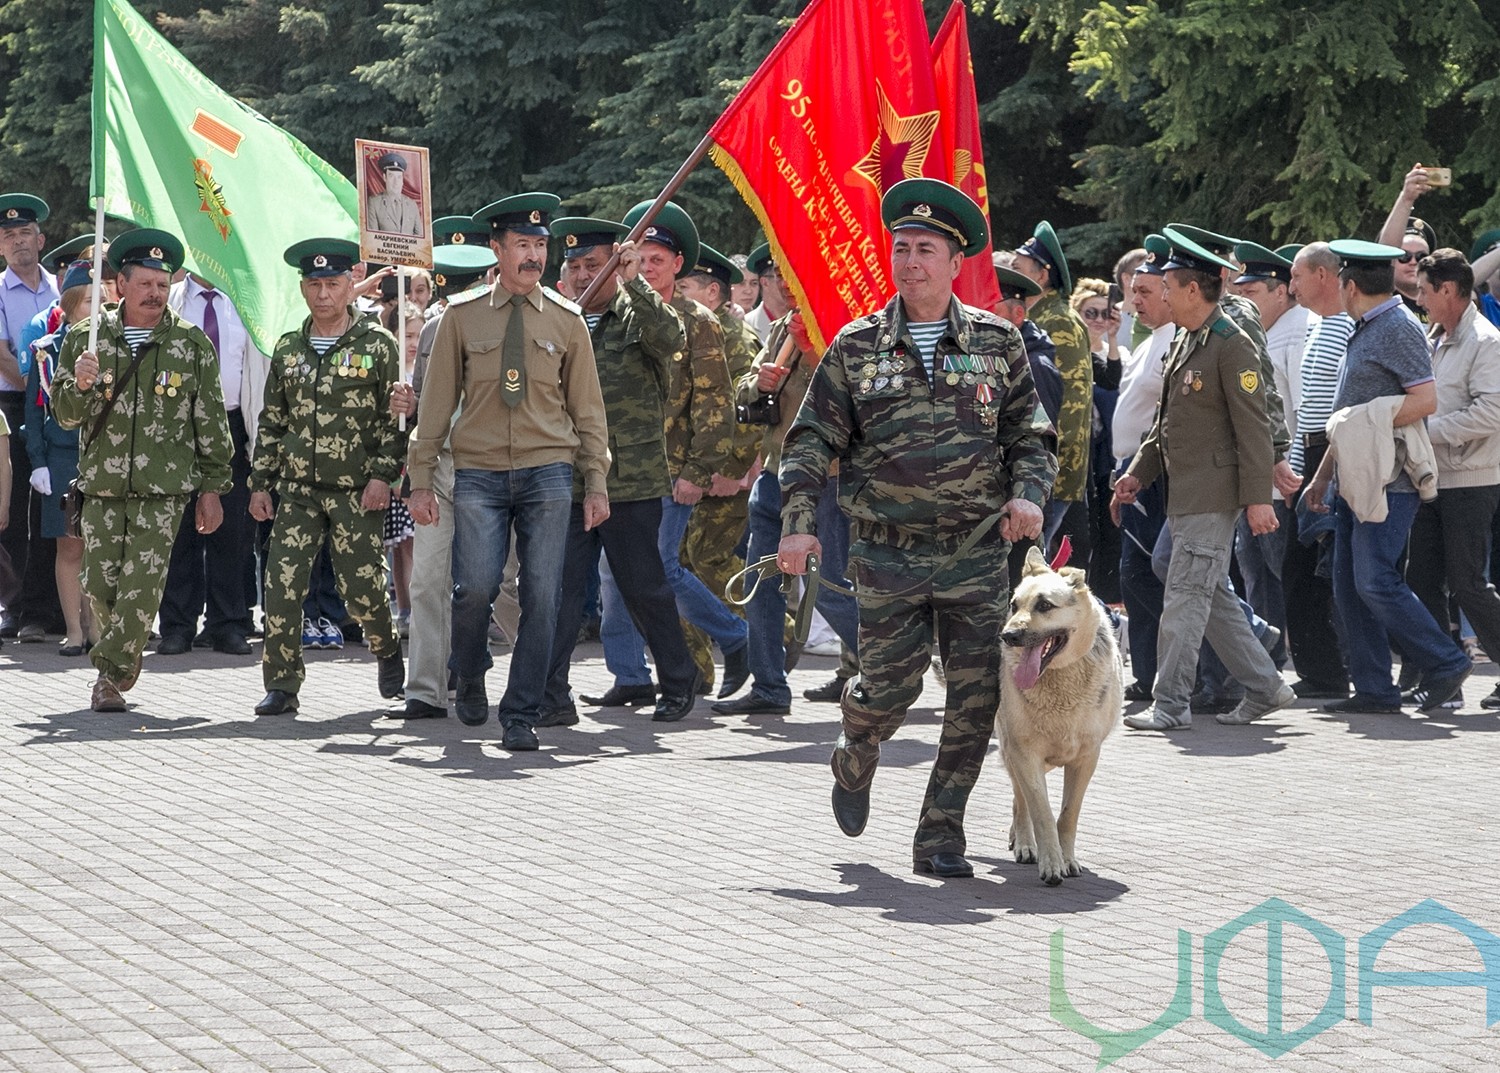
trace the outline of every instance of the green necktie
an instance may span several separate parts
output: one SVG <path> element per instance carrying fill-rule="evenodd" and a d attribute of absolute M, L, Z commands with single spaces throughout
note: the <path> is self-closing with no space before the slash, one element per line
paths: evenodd
<path fill-rule="evenodd" d="M 525 398 L 525 333 L 523 321 L 523 309 L 527 301 L 525 295 L 513 294 L 509 300 L 513 308 L 504 339 L 502 352 L 503 364 L 502 399 L 511 407 L 519 406 Z"/>

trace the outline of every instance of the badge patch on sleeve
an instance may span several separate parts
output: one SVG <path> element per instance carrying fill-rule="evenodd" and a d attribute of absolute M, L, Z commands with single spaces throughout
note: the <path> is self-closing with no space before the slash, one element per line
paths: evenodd
<path fill-rule="evenodd" d="M 1254 394 L 1258 391 L 1259 385 L 1258 373 L 1254 370 L 1244 370 L 1239 375 L 1239 383 L 1242 390 L 1248 394 Z"/>

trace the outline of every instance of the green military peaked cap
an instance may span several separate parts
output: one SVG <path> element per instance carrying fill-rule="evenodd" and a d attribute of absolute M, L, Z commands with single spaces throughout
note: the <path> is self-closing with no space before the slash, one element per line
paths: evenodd
<path fill-rule="evenodd" d="M 133 230 L 120 235 L 110 246 L 108 253 L 109 264 L 118 271 L 127 265 L 135 264 L 172 273 L 183 265 L 183 247 L 180 240 L 166 231 L 146 228 Z"/>
<path fill-rule="evenodd" d="M 45 201 L 33 195 L 24 193 L 7 193 L 0 196 L 0 227 L 15 227 L 44 221 L 51 212 Z"/>
<path fill-rule="evenodd" d="M 1304 244 L 1300 243 L 1291 243 L 1279 247 L 1274 251 L 1278 256 L 1283 258 L 1290 262 L 1295 260 L 1296 255 L 1304 248 Z"/>
<path fill-rule="evenodd" d="M 1196 241 L 1178 231 L 1175 225 L 1170 225 L 1163 229 L 1163 237 L 1170 243 L 1171 249 L 1168 260 L 1163 266 L 1164 270 L 1185 269 L 1218 275 L 1222 269 L 1237 271 L 1237 266 L 1207 249 Z"/>
<path fill-rule="evenodd" d="M 561 203 L 561 197 L 545 192 L 526 192 L 503 198 L 475 212 L 473 219 L 495 233 L 510 231 L 527 235 L 545 237 L 550 234 L 548 224 L 550 217 Z"/>
<path fill-rule="evenodd" d="M 1237 284 L 1241 284 L 1268 279 L 1276 279 L 1286 283 L 1290 281 L 1291 260 L 1284 257 L 1254 242 L 1242 241 L 1235 246 L 1235 257 L 1243 266 L 1241 274 L 1232 281 Z"/>
<path fill-rule="evenodd" d="M 693 274 L 703 274 L 708 275 L 726 285 L 736 285 L 744 281 L 744 273 L 729 258 L 706 244 L 700 244 L 700 253 L 692 270 Z"/>
<path fill-rule="evenodd" d="M 60 276 L 70 263 L 86 248 L 93 243 L 94 237 L 93 231 L 77 236 L 43 254 L 41 260 L 43 267 L 53 274 Z"/>
<path fill-rule="evenodd" d="M 1013 251 L 1017 254 L 1028 257 L 1046 266 L 1057 280 L 1057 288 L 1064 297 L 1071 295 L 1073 283 L 1069 267 L 1056 232 L 1048 221 L 1043 220 L 1037 224 L 1032 237 Z"/>
<path fill-rule="evenodd" d="M 359 246 L 351 241 L 333 238 L 312 238 L 295 243 L 284 252 L 284 261 L 298 269 L 304 278 L 322 278 L 347 273 L 360 258 Z"/>
<path fill-rule="evenodd" d="M 1019 301 L 1041 294 L 1041 288 L 1035 281 L 1021 273 L 1001 265 L 994 265 L 1002 299 Z"/>
<path fill-rule="evenodd" d="M 489 230 L 470 216 L 453 215 L 441 217 L 432 221 L 434 239 L 446 239 L 449 245 L 473 245 L 487 248 L 490 237 Z"/>
<path fill-rule="evenodd" d="M 916 228 L 939 234 L 957 241 L 964 256 L 971 256 L 982 251 L 988 243 L 988 229 L 982 212 L 976 203 L 955 186 L 938 180 L 926 178 L 913 178 L 899 181 L 885 193 L 881 203 L 882 221 L 892 233 L 905 228 Z"/>
<path fill-rule="evenodd" d="M 1178 223 L 1172 223 L 1167 226 L 1177 234 L 1216 255 L 1227 259 L 1232 255 L 1239 240 L 1235 238 L 1194 226 Z"/>
<path fill-rule="evenodd" d="M 1136 271 L 1157 276 L 1164 275 L 1164 267 L 1170 255 L 1171 245 L 1163 235 L 1157 233 L 1153 233 L 1146 236 L 1143 242 L 1143 247 L 1146 251 L 1146 257 Z"/>
<path fill-rule="evenodd" d="M 620 223 L 600 218 L 580 217 L 562 217 L 554 220 L 550 226 L 553 235 L 562 239 L 564 248 L 563 255 L 566 260 L 581 256 L 590 250 L 602 246 L 612 247 L 628 233 L 630 228 Z"/>
<path fill-rule="evenodd" d="M 433 283 L 440 297 L 465 289 L 481 277 L 498 262 L 495 255 L 487 245 L 451 244 L 437 247 L 433 251 L 434 268 Z"/>
<path fill-rule="evenodd" d="M 1342 265 L 1365 262 L 1370 263 L 1385 261 L 1409 261 L 1412 255 L 1402 248 L 1358 239 L 1341 239 L 1329 243 L 1330 250 L 1341 259 Z"/>
<path fill-rule="evenodd" d="M 1478 236 L 1470 252 L 1469 261 L 1473 262 L 1500 245 L 1500 228 L 1495 228 L 1487 231 Z"/>
<path fill-rule="evenodd" d="M 762 275 L 772 267 L 772 255 L 770 246 L 768 242 L 762 242 L 753 249 L 747 256 L 746 271 L 757 276 Z"/>
<path fill-rule="evenodd" d="M 640 237 L 640 242 L 655 242 L 683 256 L 683 269 L 676 274 L 680 278 L 691 272 L 699 257 L 700 239 L 696 226 L 689 215 L 674 202 L 668 201 Z M 632 208 L 625 216 L 623 222 L 631 229 L 642 219 L 654 201 L 643 201 Z"/>

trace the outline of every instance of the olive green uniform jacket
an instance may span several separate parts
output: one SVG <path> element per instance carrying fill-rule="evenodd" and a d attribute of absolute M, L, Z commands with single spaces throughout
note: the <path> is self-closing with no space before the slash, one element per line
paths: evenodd
<path fill-rule="evenodd" d="M 670 304 L 681 317 L 688 346 L 675 357 L 665 414 L 665 421 L 669 466 L 673 479 L 680 478 L 706 490 L 714 473 L 722 473 L 731 453 L 735 429 L 731 384 L 725 355 L 724 332 L 713 312 L 695 301 L 676 296 Z"/>

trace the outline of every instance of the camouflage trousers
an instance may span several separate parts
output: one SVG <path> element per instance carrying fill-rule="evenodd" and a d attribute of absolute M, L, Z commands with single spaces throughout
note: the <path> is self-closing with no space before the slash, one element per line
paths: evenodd
<path fill-rule="evenodd" d="M 745 532 L 748 516 L 748 491 L 733 496 L 705 497 L 694 507 L 681 548 L 680 559 L 682 565 L 696 575 L 715 596 L 723 599 L 724 589 L 730 578 L 745 565 L 737 551 Z M 705 632 L 683 619 L 682 624 L 689 651 L 703 678 L 703 687 L 712 689 L 715 681 L 715 666 L 712 653 L 712 642 Z M 739 617 L 744 618 L 743 610 L 726 604 Z"/>
<path fill-rule="evenodd" d="M 264 688 L 297 694 L 306 676 L 301 639 L 302 603 L 307 593 L 312 565 L 327 537 L 339 592 L 353 618 L 361 624 L 369 649 L 379 658 L 400 650 L 387 599 L 388 572 L 382 540 L 385 511 L 364 511 L 360 505 L 361 489 L 332 491 L 282 488 L 269 544 L 264 597 L 266 621 L 263 661 Z"/>
<path fill-rule="evenodd" d="M 844 692 L 842 732 L 830 761 L 836 781 L 848 790 L 863 789 L 874 779 L 882 742 L 893 736 L 921 691 L 936 631 L 946 678 L 946 703 L 936 761 L 929 780 L 914 840 L 914 857 L 923 858 L 939 852 L 965 853 L 964 812 L 992 738 L 999 699 L 1000 632 L 1009 602 L 1006 545 L 989 541 L 927 580 L 951 550 L 927 543 L 911 549 L 859 541 L 851 548 L 850 565 L 860 594 L 858 641 L 861 676 Z"/>
<path fill-rule="evenodd" d="M 161 603 L 171 549 L 188 497 L 90 497 L 85 498 L 82 520 L 84 547 L 82 589 L 90 602 L 101 636 L 90 652 L 91 663 L 104 675 L 117 682 L 132 674 L 144 650 Z"/>

